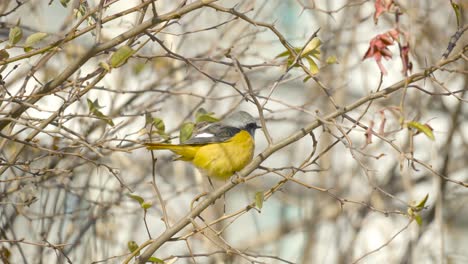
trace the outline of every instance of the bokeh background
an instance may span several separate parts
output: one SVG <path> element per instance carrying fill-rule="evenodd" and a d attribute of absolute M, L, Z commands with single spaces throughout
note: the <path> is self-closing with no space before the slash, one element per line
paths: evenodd
<path fill-rule="evenodd" d="M 405 79 L 397 42 L 388 47 L 394 56 L 382 62 L 389 73 L 383 76 L 373 59 L 362 60 L 371 39 L 397 26 L 406 34 L 400 41 L 409 44 L 413 73 L 419 73 L 439 63 L 457 29 L 464 27 L 467 5 L 462 1 L 398 1 L 374 23 L 375 1 L 228 0 L 215 2 L 227 12 L 206 6 L 160 24 L 125 42 L 136 51 L 123 66 L 111 70 L 88 91 L 75 100 L 121 45 L 113 46 L 93 56 L 54 90 L 44 96 L 1 132 L 0 217 L 0 244 L 3 263 L 120 263 L 129 255 L 128 242 L 133 240 L 139 245 L 162 234 L 166 228 L 185 216 L 197 202 L 195 198 L 225 184 L 216 180 L 212 184 L 189 164 L 173 160 L 170 152 L 149 152 L 140 144 L 146 140 L 161 141 L 168 136 L 176 143 L 182 123 L 195 120 L 195 115 L 201 107 L 220 119 L 235 111 L 244 110 L 259 118 L 259 112 L 233 63 L 234 58 L 239 60 L 261 106 L 267 129 L 275 143 L 286 138 L 306 125 L 335 111 L 331 98 L 342 107 Z M 309 135 L 277 151 L 262 163 L 246 182 L 234 187 L 153 255 L 169 263 L 310 263 L 467 263 L 468 257 L 465 249 L 468 242 L 467 163 L 468 140 L 466 34 L 462 33 L 449 57 L 465 53 L 421 80 L 384 98 L 374 100 L 346 114 L 359 122 L 358 126 L 345 117 L 328 120 Z M 83 57 L 95 45 L 115 38 L 157 15 L 163 15 L 196 1 L 104 1 L 30 1 L 0 2 L 0 48 L 9 53 L 9 58 L 0 60 L 2 81 L 0 118 L 7 121 L 12 110 Z M 293 47 L 303 48 L 316 30 L 321 41 L 317 78 L 304 81 L 307 75 L 299 66 L 288 70 L 284 57 L 276 57 L 287 49 L 272 28 Z M 38 32 L 47 32 L 47 37 L 34 45 L 33 51 L 51 45 L 51 50 L 22 58 L 26 37 Z M 403 125 L 408 120 L 428 124 L 433 130 L 434 140 Z M 428 194 L 419 225 L 407 211 Z M 9 47 L 9 35 L 15 24 L 21 28 L 24 36 L 14 47 Z M 256 155 L 269 146 L 262 130 L 256 133 Z M 164 133 L 156 133 L 151 121 L 156 119 L 164 122 Z M 151 206 L 144 211 L 134 197 L 140 197 Z M 371 139 L 363 126 L 372 127 L 376 134 Z M 95 102 L 102 116 L 93 112 L 89 102 Z M 218 219 L 223 220 L 200 232 L 193 233 Z M 459 24 L 452 3 L 460 7 Z M 265 198 L 260 209 L 258 197 Z M 244 14 L 252 23 L 235 14 Z M 45 122 L 57 112 L 52 122 Z M 413 162 L 408 157 L 413 157 L 422 163 Z M 396 22 L 396 9 L 401 12 Z"/>

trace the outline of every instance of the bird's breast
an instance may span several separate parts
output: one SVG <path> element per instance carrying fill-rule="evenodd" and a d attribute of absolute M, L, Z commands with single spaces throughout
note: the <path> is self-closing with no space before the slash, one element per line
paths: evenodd
<path fill-rule="evenodd" d="M 209 144 L 200 148 L 195 157 L 193 163 L 208 174 L 208 176 L 214 177 L 220 179 L 226 179 L 242 169 L 252 160 L 254 151 L 254 140 L 250 134 L 246 131 L 242 130 L 227 141 L 220 143 Z"/>

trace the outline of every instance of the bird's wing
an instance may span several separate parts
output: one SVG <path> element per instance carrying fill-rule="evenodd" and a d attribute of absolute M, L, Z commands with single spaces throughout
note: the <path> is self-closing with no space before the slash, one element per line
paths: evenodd
<path fill-rule="evenodd" d="M 240 129 L 238 128 L 222 125 L 218 123 L 214 123 L 204 127 L 194 133 L 191 138 L 184 142 L 183 145 L 195 145 L 213 143 L 217 143 L 226 141 L 231 138 L 235 135 L 240 132 Z"/>

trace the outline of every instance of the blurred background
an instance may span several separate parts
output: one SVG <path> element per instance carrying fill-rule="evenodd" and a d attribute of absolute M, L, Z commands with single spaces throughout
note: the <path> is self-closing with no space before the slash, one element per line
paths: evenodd
<path fill-rule="evenodd" d="M 142 147 L 141 142 L 170 140 L 177 144 L 180 129 L 185 122 L 194 122 L 202 107 L 214 117 L 221 118 L 235 111 L 244 110 L 259 118 L 259 112 L 251 97 L 255 96 L 262 108 L 267 130 L 274 144 L 318 119 L 324 123 L 310 134 L 275 152 L 241 184 L 231 190 L 152 255 L 168 263 L 467 263 L 468 223 L 468 169 L 467 165 L 468 133 L 466 34 L 466 3 L 462 1 L 400 1 L 226 0 L 196 9 L 162 22 L 131 38 L 124 34 L 155 17 L 186 8 L 197 1 L 132 1 L 25 0 L 0 2 L 0 62 L 1 84 L 0 119 L 11 123 L 0 131 L 0 252 L 3 263 L 120 263 L 129 256 L 128 242 L 133 241 L 139 245 L 162 234 L 166 228 L 184 217 L 208 193 L 223 185 L 222 181 L 209 182 L 191 164 L 173 160 L 169 151 L 151 152 Z M 300 67 L 288 68 L 285 43 L 302 51 L 318 29 L 320 55 L 312 58 L 318 67 L 313 79 Z M 374 57 L 363 60 L 372 39 L 397 27 L 401 36 L 387 47 L 393 56 L 382 62 L 388 74 L 382 75 Z M 411 85 L 379 99 L 373 100 L 335 119 L 323 120 L 328 114 L 405 79 Z M 408 47 L 413 73 L 421 73 L 437 64 L 435 72 L 416 82 L 403 67 L 400 51 L 404 45 Z M 116 67 L 110 59 L 122 45 L 129 45 L 134 51 L 121 67 Z M 438 64 L 457 30 L 462 34 L 449 56 L 458 58 L 444 65 Z M 90 50 L 119 36 L 127 39 L 120 45 L 115 44 L 83 61 Z M 57 80 L 77 61 L 83 62 L 53 89 L 44 94 L 41 89 Z M 256 134 L 256 155 L 269 147 L 265 133 L 259 129 Z M 249 92 L 232 60 L 238 59 L 252 87 Z M 10 114 L 20 105 L 28 108 L 18 118 Z M 16 44 L 12 33 L 14 27 L 21 28 L 22 35 Z M 27 43 L 28 36 L 45 33 L 39 41 Z M 376 19 L 375 14 L 379 3 L 386 10 Z M 408 122 L 422 126 L 422 130 L 408 128 Z M 305 68 L 313 68 L 304 60 Z"/>

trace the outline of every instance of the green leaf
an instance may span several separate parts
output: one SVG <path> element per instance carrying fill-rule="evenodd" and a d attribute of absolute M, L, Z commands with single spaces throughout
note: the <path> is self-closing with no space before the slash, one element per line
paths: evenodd
<path fill-rule="evenodd" d="M 151 126 L 151 128 L 147 128 L 147 130 L 150 130 L 152 134 L 157 134 L 166 141 L 169 141 L 170 137 L 165 131 L 165 124 L 163 120 L 157 117 L 153 117 L 150 113 L 146 113 L 145 116 L 145 127 L 149 125 Z M 151 129 L 154 127 L 156 129 Z"/>
<path fill-rule="evenodd" d="M 165 263 L 164 261 L 158 258 L 154 257 L 150 257 L 147 261 L 154 263 Z"/>
<path fill-rule="evenodd" d="M 132 253 L 136 251 L 137 249 L 138 251 L 139 245 L 134 241 L 129 241 L 127 244 L 127 246 L 130 252 Z M 140 251 L 139 250 L 136 254 L 137 256 L 140 255 Z"/>
<path fill-rule="evenodd" d="M 416 213 L 414 211 L 412 207 L 408 207 L 407 210 L 408 217 L 409 215 L 412 219 Z"/>
<path fill-rule="evenodd" d="M 0 61 L 8 59 L 10 55 L 9 54 L 5 49 L 1 49 L 0 52 Z"/>
<path fill-rule="evenodd" d="M 23 33 L 21 28 L 17 26 L 16 26 L 12 28 L 11 27 L 9 34 L 9 43 L 12 47 L 13 46 L 19 42 L 22 39 Z"/>
<path fill-rule="evenodd" d="M 433 132 L 431 127 L 425 124 L 422 124 L 418 122 L 414 121 L 411 121 L 407 123 L 407 125 L 408 127 L 413 128 L 423 133 L 430 139 L 434 141 L 435 139 Z"/>
<path fill-rule="evenodd" d="M 92 101 L 89 99 L 87 99 L 88 109 L 89 107 L 90 114 L 95 116 L 103 120 L 110 125 L 113 126 L 115 125 L 112 120 L 112 119 L 102 113 L 99 109 L 99 108 L 103 108 L 103 106 L 100 106 L 97 99 L 93 101 Z"/>
<path fill-rule="evenodd" d="M 0 249 L 0 259 L 1 257 L 3 261 L 6 261 L 3 263 L 10 263 L 9 261 L 11 256 L 11 252 L 10 251 L 8 248 L 2 246 Z"/>
<path fill-rule="evenodd" d="M 320 54 L 320 51 L 317 49 L 320 47 L 321 43 L 320 39 L 316 37 L 310 41 L 304 49 L 303 53 L 302 54 L 303 57 L 306 56 L 312 55 L 313 52 Z"/>
<path fill-rule="evenodd" d="M 70 1 L 71 0 L 60 0 L 60 4 L 61 3 L 63 7 L 67 7 L 67 6 Z"/>
<path fill-rule="evenodd" d="M 220 120 L 218 118 L 214 117 L 214 113 L 212 112 L 208 112 L 203 108 L 199 108 L 195 114 L 195 123 L 206 122 L 210 123 L 217 122 Z"/>
<path fill-rule="evenodd" d="M 199 116 L 197 115 L 208 114 L 209 112 L 207 110 L 202 107 L 198 109 L 195 114 L 195 117 Z"/>
<path fill-rule="evenodd" d="M 292 66 L 292 65 L 295 61 L 294 57 L 293 56 L 289 56 L 291 57 L 288 57 L 287 62 L 287 66 L 288 68 Z M 300 65 L 297 65 L 297 63 L 293 66 L 297 67 Z"/>
<path fill-rule="evenodd" d="M 111 69 L 109 64 L 105 62 L 99 62 L 99 66 L 108 72 L 111 70 Z"/>
<path fill-rule="evenodd" d="M 205 115 L 201 115 L 196 118 L 196 121 L 197 123 L 204 122 L 212 123 L 220 121 L 219 120 L 219 119 L 209 114 L 203 114 Z"/>
<path fill-rule="evenodd" d="M 141 205 L 145 202 L 143 198 L 140 196 L 133 194 L 127 194 L 127 196 L 133 199 L 139 203 Z"/>
<path fill-rule="evenodd" d="M 101 120 L 102 119 L 108 124 L 113 127 L 114 126 L 116 125 L 114 124 L 112 119 L 106 116 L 102 115 L 102 116 Z"/>
<path fill-rule="evenodd" d="M 141 205 L 142 208 L 146 210 L 150 208 L 151 208 L 153 203 L 150 201 L 146 201 L 148 202 L 143 202 Z"/>
<path fill-rule="evenodd" d="M 274 57 L 277 58 L 288 56 L 290 56 L 291 55 L 289 50 L 287 50 L 281 53 Z"/>
<path fill-rule="evenodd" d="M 255 204 L 258 209 L 262 209 L 263 205 L 264 197 L 264 193 L 261 191 L 255 193 Z"/>
<path fill-rule="evenodd" d="M 104 106 L 101 106 L 98 101 L 98 99 L 96 99 L 93 101 L 92 101 L 89 99 L 87 99 L 88 107 L 89 109 L 93 111 L 93 110 L 98 109 L 104 108 Z"/>
<path fill-rule="evenodd" d="M 414 206 L 412 206 L 408 207 L 407 212 L 408 216 L 416 221 L 419 226 L 422 226 L 422 218 L 419 213 L 425 206 L 429 196 L 429 194 L 426 194 L 425 197 Z"/>
<path fill-rule="evenodd" d="M 419 226 L 422 226 L 422 222 L 423 224 L 421 216 L 419 214 L 415 214 L 413 217 Z"/>
<path fill-rule="evenodd" d="M 461 10 L 459 5 L 457 3 L 453 2 L 452 3 L 451 2 L 452 6 L 452 7 L 455 13 L 457 22 L 457 27 L 460 27 L 461 14 Z"/>
<path fill-rule="evenodd" d="M 152 123 L 153 119 L 153 118 L 151 114 L 152 113 L 146 112 L 145 115 L 145 126 L 146 126 Z"/>
<path fill-rule="evenodd" d="M 302 53 L 300 55 L 301 58 L 306 58 L 309 63 L 310 71 L 314 74 L 319 73 L 319 68 L 317 64 L 313 58 L 320 60 L 321 53 L 320 48 L 321 43 L 320 39 L 316 37 L 311 40 L 304 48 L 298 47 L 293 48 L 296 54 Z M 296 60 L 295 56 L 288 50 L 279 54 L 275 58 L 283 57 L 285 56 L 289 56 L 286 63 L 287 68 L 293 67 L 297 67 L 301 66 L 297 64 L 292 65 Z M 305 82 L 310 78 L 307 78 L 303 80 Z"/>
<path fill-rule="evenodd" d="M 331 64 L 338 64 L 338 60 L 337 60 L 336 56 L 332 55 L 333 56 L 329 56 L 326 60 L 326 63 L 330 65 Z"/>
<path fill-rule="evenodd" d="M 133 55 L 135 51 L 130 47 L 127 45 L 125 45 L 121 47 L 111 56 L 109 64 L 114 68 L 118 68 L 119 67 L 126 63 L 129 58 Z"/>
<path fill-rule="evenodd" d="M 139 75 L 144 70 L 146 66 L 146 64 L 141 62 L 137 62 L 134 66 L 133 64 L 133 72 L 135 75 Z"/>
<path fill-rule="evenodd" d="M 415 209 L 421 210 L 425 207 L 425 203 L 427 202 L 429 194 L 426 194 L 424 198 L 415 206 L 417 208 Z"/>
<path fill-rule="evenodd" d="M 153 126 L 157 129 L 158 133 L 164 133 L 165 131 L 165 125 L 163 120 L 157 117 L 154 117 L 152 120 L 152 122 Z"/>
<path fill-rule="evenodd" d="M 321 54 L 320 50 L 316 50 L 312 51 L 308 56 L 311 57 L 313 57 L 317 59 L 318 60 L 320 60 L 321 56 Z"/>
<path fill-rule="evenodd" d="M 24 45 L 26 50 L 26 48 L 30 48 L 35 44 L 39 42 L 45 38 L 47 37 L 47 33 L 42 32 L 38 32 L 33 34 L 28 37 L 27 38 Z"/>
<path fill-rule="evenodd" d="M 80 1 L 80 3 L 78 7 L 73 9 L 73 13 L 76 18 L 80 18 L 86 14 L 88 9 L 88 5 L 84 1 Z M 90 15 L 87 19 L 87 22 L 93 21 L 94 18 L 91 16 Z"/>
<path fill-rule="evenodd" d="M 309 69 L 312 74 L 316 74 L 320 71 L 319 70 L 318 66 L 312 58 L 308 57 L 306 57 L 307 62 L 308 60 L 309 65 Z"/>
<path fill-rule="evenodd" d="M 183 124 L 179 132 L 179 139 L 180 143 L 183 143 L 189 139 L 190 139 L 193 133 L 194 127 L 195 129 L 195 124 L 191 122 L 187 122 Z"/>

